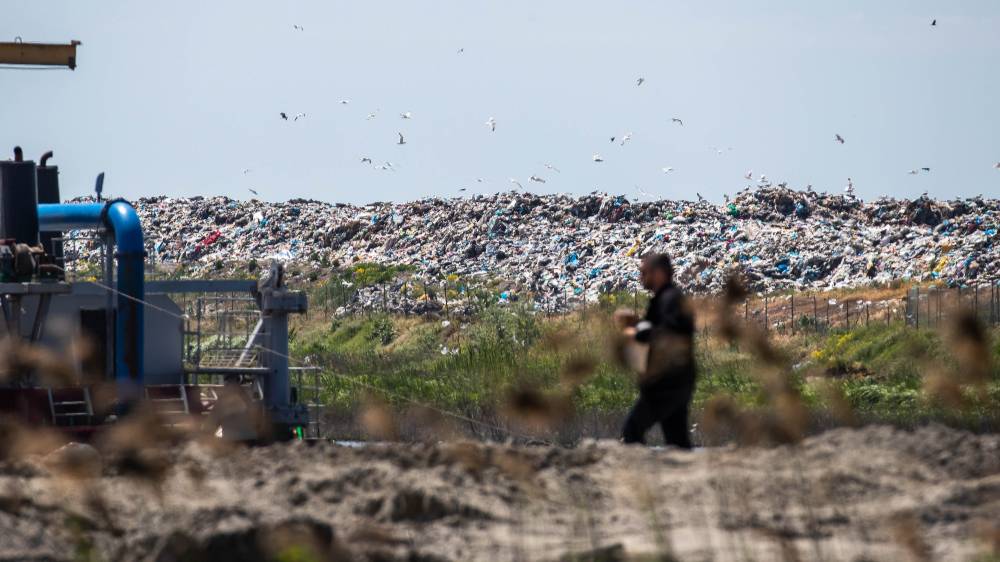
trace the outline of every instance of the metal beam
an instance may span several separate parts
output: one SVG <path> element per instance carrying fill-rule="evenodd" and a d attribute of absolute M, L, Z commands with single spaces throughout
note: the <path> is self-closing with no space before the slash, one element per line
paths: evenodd
<path fill-rule="evenodd" d="M 73 39 L 69 44 L 54 44 L 14 42 L 0 42 L 0 63 L 9 64 L 24 65 L 66 66 L 74 70 L 76 66 L 76 47 L 82 43 Z"/>
<path fill-rule="evenodd" d="M 257 289 L 257 282 L 253 280 L 161 280 L 157 281 L 146 281 L 146 293 L 238 293 L 242 292 L 250 293 Z"/>

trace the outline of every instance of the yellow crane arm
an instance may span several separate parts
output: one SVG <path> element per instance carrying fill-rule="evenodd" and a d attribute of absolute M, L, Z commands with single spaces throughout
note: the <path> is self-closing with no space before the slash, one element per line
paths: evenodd
<path fill-rule="evenodd" d="M 0 42 L 0 64 L 31 65 L 66 66 L 74 70 L 76 66 L 76 47 L 82 43 L 73 39 L 69 44 L 54 44 L 14 42 Z"/>

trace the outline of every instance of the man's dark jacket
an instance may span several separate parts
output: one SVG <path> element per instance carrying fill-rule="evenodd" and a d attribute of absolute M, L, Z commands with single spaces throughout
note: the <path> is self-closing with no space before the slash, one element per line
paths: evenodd
<path fill-rule="evenodd" d="M 694 319 L 688 303 L 680 289 L 672 284 L 668 284 L 656 293 L 649 304 L 645 318 L 637 326 L 636 340 L 650 344 L 647 372 L 640 380 L 640 390 L 645 393 L 672 389 L 693 384 L 696 372 L 693 347 Z"/>

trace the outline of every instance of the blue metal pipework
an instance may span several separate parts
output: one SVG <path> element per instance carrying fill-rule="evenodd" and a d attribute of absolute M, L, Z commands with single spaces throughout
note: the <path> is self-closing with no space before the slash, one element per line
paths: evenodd
<path fill-rule="evenodd" d="M 79 229 L 96 229 L 105 228 L 113 233 L 116 247 L 117 269 L 115 343 L 115 376 L 118 383 L 120 399 L 138 398 L 143 379 L 143 340 L 144 263 L 145 251 L 140 220 L 133 206 L 122 199 L 103 203 L 57 204 L 38 204 L 40 231 L 67 231 Z"/>

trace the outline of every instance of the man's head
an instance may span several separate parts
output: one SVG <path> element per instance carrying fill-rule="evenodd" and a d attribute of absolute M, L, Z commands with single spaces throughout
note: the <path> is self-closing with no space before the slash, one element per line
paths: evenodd
<path fill-rule="evenodd" d="M 648 254 L 643 259 L 640 268 L 640 280 L 644 288 L 655 293 L 672 282 L 673 276 L 673 270 L 671 262 L 668 256 L 662 253 Z"/>

